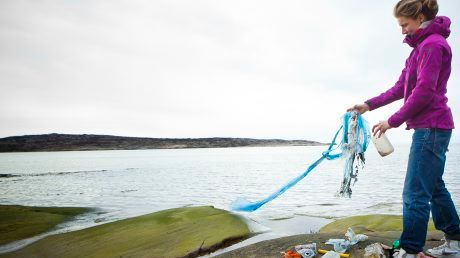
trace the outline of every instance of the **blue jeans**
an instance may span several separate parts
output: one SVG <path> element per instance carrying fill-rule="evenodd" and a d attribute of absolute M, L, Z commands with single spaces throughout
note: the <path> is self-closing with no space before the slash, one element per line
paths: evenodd
<path fill-rule="evenodd" d="M 403 231 L 400 238 L 400 246 L 409 253 L 418 253 L 423 251 L 431 209 L 433 219 L 436 229 L 441 230 L 447 235 L 457 236 L 460 235 L 460 220 L 450 194 L 446 188 L 442 178 L 444 170 L 446 158 L 445 154 L 447 150 L 451 136 L 452 130 L 422 128 L 424 129 L 414 129 L 403 193 Z"/>

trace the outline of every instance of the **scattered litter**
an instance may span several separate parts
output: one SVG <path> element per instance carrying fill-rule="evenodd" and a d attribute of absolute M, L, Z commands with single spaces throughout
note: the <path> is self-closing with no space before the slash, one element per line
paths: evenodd
<path fill-rule="evenodd" d="M 351 245 L 350 241 L 343 239 L 328 239 L 325 244 L 329 244 L 334 246 L 334 251 L 339 253 L 343 253 L 346 252 Z"/>
<path fill-rule="evenodd" d="M 301 249 L 297 252 L 303 257 L 301 258 L 311 258 L 316 256 L 316 252 L 312 249 L 311 249 L 305 248 L 307 249 Z"/>
<path fill-rule="evenodd" d="M 292 249 L 285 252 L 281 252 L 283 258 L 311 258 L 315 257 L 317 253 L 324 254 L 321 258 L 349 258 L 350 255 L 345 253 L 349 248 L 359 242 L 367 240 L 368 236 L 361 234 L 355 234 L 350 227 L 345 234 L 346 239 L 330 239 L 324 244 L 330 244 L 334 246 L 334 251 L 319 249 L 317 250 L 317 243 L 310 243 L 299 245 L 297 245 Z M 374 252 L 371 245 L 366 249 L 366 253 L 370 255 L 365 257 L 370 258 L 386 258 L 383 249 L 391 249 L 390 247 L 377 243 L 380 246 L 375 246 L 378 250 Z M 381 252 L 383 256 L 379 256 Z M 373 256 L 373 254 L 377 254 Z"/>
<path fill-rule="evenodd" d="M 368 236 L 367 236 L 363 234 L 355 234 L 351 228 L 348 228 L 348 229 L 345 235 L 348 239 L 350 241 L 351 245 L 353 245 L 359 242 L 364 241 L 368 239 Z"/>
<path fill-rule="evenodd" d="M 307 244 L 299 245 L 295 246 L 295 250 L 300 254 L 301 254 L 302 258 L 311 258 L 316 256 L 316 243 L 309 243 L 311 244 Z"/>
<path fill-rule="evenodd" d="M 399 240 L 394 240 L 392 244 L 392 248 L 388 247 L 389 251 L 389 257 L 392 258 L 395 252 L 399 251 L 400 245 Z M 384 248 L 386 249 L 385 246 Z"/>
<path fill-rule="evenodd" d="M 329 251 L 323 255 L 322 258 L 340 258 L 340 254 L 334 251 Z"/>
<path fill-rule="evenodd" d="M 366 235 L 362 234 L 355 234 L 351 228 L 348 228 L 348 229 L 345 235 L 347 239 L 329 239 L 326 243 L 326 244 L 330 244 L 334 246 L 334 251 L 341 253 L 342 253 L 346 252 L 349 248 L 350 246 L 354 245 L 359 242 L 367 240 L 368 238 Z"/>
<path fill-rule="evenodd" d="M 339 255 L 339 257 L 345 258 L 349 258 L 349 254 L 343 253 L 338 253 Z M 318 253 L 321 254 L 327 254 L 325 253 L 329 252 L 331 251 L 320 249 L 318 249 Z M 322 257 L 324 257 L 323 255 Z"/>
<path fill-rule="evenodd" d="M 288 252 L 281 252 L 281 254 L 282 254 L 284 258 L 302 258 L 302 256 L 298 253 L 291 250 L 286 251 Z"/>
<path fill-rule="evenodd" d="M 399 249 L 400 248 L 400 244 L 399 240 L 394 240 L 392 244 L 392 248 L 395 249 Z"/>
<path fill-rule="evenodd" d="M 374 243 L 365 247 L 365 252 L 364 257 L 367 258 L 386 258 L 382 244 L 378 243 Z"/>
<path fill-rule="evenodd" d="M 312 258 L 316 256 L 316 243 L 310 243 L 308 244 L 298 245 L 291 249 L 285 252 L 281 252 L 282 257 L 285 258 Z"/>
<path fill-rule="evenodd" d="M 311 249 L 315 251 L 316 251 L 317 248 L 316 243 L 309 243 L 311 244 L 307 244 L 299 245 L 295 246 L 295 249 L 297 252 L 302 249 Z"/>

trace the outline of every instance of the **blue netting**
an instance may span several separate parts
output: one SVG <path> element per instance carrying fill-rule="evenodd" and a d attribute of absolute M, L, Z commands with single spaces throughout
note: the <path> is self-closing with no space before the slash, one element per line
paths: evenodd
<path fill-rule="evenodd" d="M 255 202 L 251 202 L 243 198 L 239 198 L 231 203 L 231 209 L 235 211 L 242 211 L 251 212 L 256 210 L 266 203 L 271 201 L 295 185 L 306 176 L 319 164 L 325 159 L 332 160 L 342 157 L 342 155 L 352 156 L 359 155 L 364 161 L 364 152 L 366 151 L 369 141 L 369 128 L 366 122 L 359 113 L 352 111 L 354 112 L 347 112 L 343 117 L 342 124 L 334 136 L 326 151 L 323 152 L 321 157 L 309 166 L 306 171 L 291 180 L 279 189 L 264 199 Z M 354 172 L 347 171 L 351 166 L 347 164 L 345 170 L 344 175 L 349 175 Z M 336 143 L 338 136 L 342 131 L 342 140 L 337 144 Z M 349 185 L 349 179 L 347 183 L 344 176 L 344 183 Z M 351 168 L 353 163 L 352 161 Z"/>

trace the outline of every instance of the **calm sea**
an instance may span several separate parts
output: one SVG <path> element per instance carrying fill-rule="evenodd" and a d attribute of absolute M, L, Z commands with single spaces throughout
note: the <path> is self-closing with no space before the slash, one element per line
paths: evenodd
<path fill-rule="evenodd" d="M 90 225 L 100 221 L 111 221 L 165 209 L 190 205 L 212 205 L 218 208 L 228 209 L 231 202 L 237 198 L 244 197 L 254 201 L 264 198 L 286 182 L 301 173 L 314 161 L 320 157 L 326 146 L 304 147 L 258 147 L 236 148 L 100 151 L 9 153 L 0 153 L 0 173 L 16 175 L 14 177 L 0 178 L 0 203 L 41 206 L 81 206 L 98 208 L 98 212 L 84 215 L 79 220 L 81 225 Z M 353 188 L 352 198 L 338 198 L 334 196 L 340 185 L 343 174 L 344 160 L 324 161 L 297 185 L 278 198 L 252 213 L 244 214 L 250 219 L 258 221 L 307 216 L 320 217 L 338 217 L 376 213 L 402 214 L 401 196 L 408 155 L 409 145 L 396 145 L 394 154 L 381 158 L 371 144 L 366 154 L 366 164 Z M 444 178 L 457 206 L 460 207 L 460 177 L 458 169 L 460 165 L 460 144 L 451 144 L 446 166 Z"/>

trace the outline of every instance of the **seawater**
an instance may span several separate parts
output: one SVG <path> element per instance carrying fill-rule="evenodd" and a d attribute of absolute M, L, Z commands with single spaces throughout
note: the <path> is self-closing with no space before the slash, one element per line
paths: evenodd
<path fill-rule="evenodd" d="M 0 174 L 12 174 L 12 177 L 0 178 L 0 203 L 36 206 L 77 206 L 98 208 L 99 212 L 91 214 L 81 220 L 89 226 L 95 221 L 111 221 L 171 208 L 187 206 L 210 205 L 218 208 L 229 209 L 230 203 L 237 198 L 242 197 L 252 200 L 262 199 L 305 170 L 313 162 L 320 157 L 326 146 L 300 146 L 296 147 L 258 147 L 179 149 L 135 150 L 0 153 Z M 352 198 L 339 198 L 334 196 L 342 181 L 344 161 L 340 159 L 332 161 L 325 160 L 297 185 L 276 199 L 252 213 L 242 213 L 247 218 L 257 221 L 299 217 L 306 216 L 335 218 L 354 215 L 377 214 L 402 214 L 402 192 L 410 144 L 395 145 L 395 153 L 382 158 L 371 144 L 366 154 L 366 163 L 352 189 Z M 444 178 L 456 205 L 460 208 L 460 177 L 457 169 L 460 164 L 460 144 L 450 144 Z"/>

